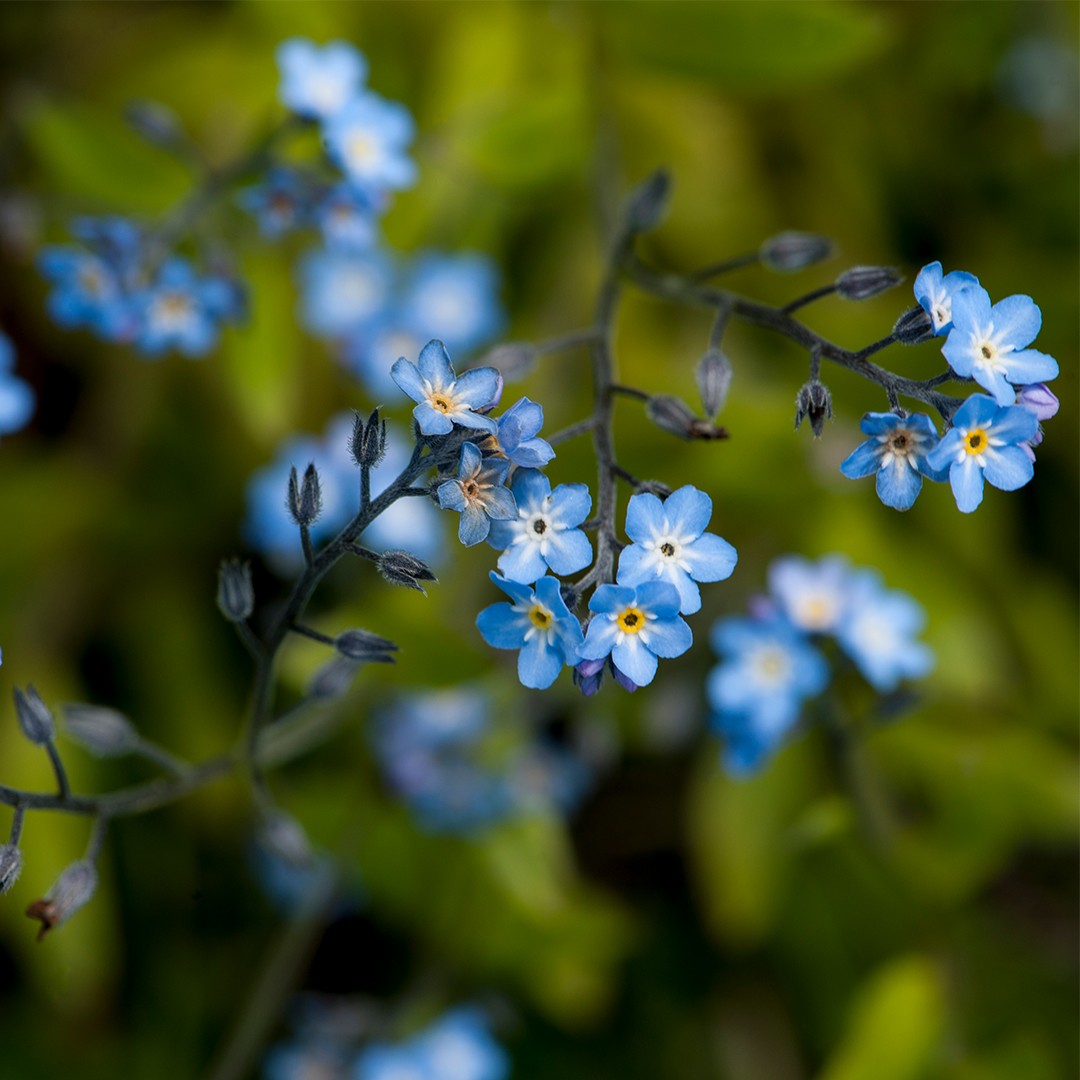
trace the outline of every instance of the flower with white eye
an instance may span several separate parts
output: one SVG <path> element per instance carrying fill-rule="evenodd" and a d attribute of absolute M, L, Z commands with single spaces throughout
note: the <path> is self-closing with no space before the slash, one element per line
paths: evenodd
<path fill-rule="evenodd" d="M 973 275 L 964 271 L 953 271 L 943 275 L 941 263 L 936 261 L 922 268 L 916 278 L 913 289 L 916 300 L 931 319 L 935 336 L 946 336 L 952 328 L 952 299 L 959 291 L 972 286 L 979 287 L 979 280 Z"/>

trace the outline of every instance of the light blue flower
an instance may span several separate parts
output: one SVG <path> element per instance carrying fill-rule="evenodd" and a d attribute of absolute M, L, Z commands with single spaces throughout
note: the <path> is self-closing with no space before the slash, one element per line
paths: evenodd
<path fill-rule="evenodd" d="M 237 192 L 236 198 L 237 204 L 256 218 L 261 234 L 268 239 L 276 239 L 307 224 L 311 210 L 310 204 L 312 195 L 309 185 L 296 170 L 279 166 L 270 169 L 260 183 Z"/>
<path fill-rule="evenodd" d="M 585 640 L 579 651 L 580 658 L 587 660 L 599 660 L 611 655 L 614 664 L 638 686 L 649 685 L 655 676 L 659 657 L 674 658 L 690 649 L 693 639 L 691 629 L 679 615 L 680 599 L 678 590 L 668 582 L 654 580 L 632 587 L 625 585 L 601 584 L 593 594 L 588 605 L 594 616 L 589 623 Z"/>
<path fill-rule="evenodd" d="M 509 1062 L 506 1053 L 491 1035 L 489 1023 L 481 1010 L 470 1006 L 462 1006 L 450 1011 L 414 1039 L 412 1044 L 426 1064 L 426 1080 L 504 1080 L 509 1074 Z"/>
<path fill-rule="evenodd" d="M 6 335 L 0 332 L 0 435 L 11 434 L 20 430 L 28 423 L 34 412 L 36 403 L 36 397 L 30 385 L 14 374 L 14 349 Z"/>
<path fill-rule="evenodd" d="M 305 325 L 315 334 L 335 338 L 361 332 L 377 320 L 390 298 L 394 271 L 389 258 L 381 252 L 364 252 L 325 250 L 310 253 L 299 266 L 302 291 L 302 314 Z"/>
<path fill-rule="evenodd" d="M 927 462 L 927 455 L 938 442 L 937 430 L 928 415 L 922 414 L 903 416 L 892 413 L 866 413 L 860 422 L 861 431 L 872 437 L 859 446 L 842 462 L 840 469 L 845 477 L 856 479 L 876 474 L 876 492 L 884 504 L 898 510 L 909 510 L 921 490 L 924 476 L 936 481 L 943 481 L 946 475 L 940 470 L 931 469 Z"/>
<path fill-rule="evenodd" d="M 498 429 L 496 439 L 492 447 L 502 453 L 517 467 L 532 469 L 541 468 L 555 458 L 555 452 L 547 441 L 537 436 L 543 424 L 543 410 L 540 405 L 524 397 L 497 419 Z"/>
<path fill-rule="evenodd" d="M 616 580 L 623 585 L 635 585 L 658 580 L 667 581 L 678 590 L 682 614 L 691 614 L 701 609 L 700 591 L 696 582 L 714 582 L 729 577 L 737 563 L 737 553 L 732 545 L 718 536 L 704 531 L 711 517 L 712 503 L 708 495 L 687 484 L 662 501 L 651 493 L 636 494 L 630 499 L 627 510 L 626 531 L 633 543 L 621 552 Z"/>
<path fill-rule="evenodd" d="M 416 182 L 417 168 L 405 151 L 414 137 L 414 123 L 407 109 L 399 103 L 386 101 L 374 93 L 364 92 L 348 101 L 326 121 L 323 131 L 327 149 L 332 159 L 341 167 L 349 181 L 366 190 L 383 191 L 408 188 Z"/>
<path fill-rule="evenodd" d="M 1038 423 L 1035 413 L 1019 405 L 999 407 L 992 398 L 977 393 L 968 398 L 952 418 L 952 426 L 928 457 L 930 468 L 948 470 L 950 483 L 959 509 L 966 514 L 974 511 L 983 499 L 984 478 L 994 486 L 1006 491 L 1016 490 L 1030 481 L 1033 475 L 1033 463 L 1021 444 L 1030 443 L 1037 433 Z"/>
<path fill-rule="evenodd" d="M 786 556 L 776 559 L 768 569 L 769 590 L 779 612 L 796 628 L 809 633 L 830 633 L 835 632 L 847 601 L 847 590 L 852 571 L 844 556 L 829 555 L 814 563 L 798 556 Z"/>
<path fill-rule="evenodd" d="M 426 435 L 447 435 L 455 425 L 496 434 L 498 428 L 494 421 L 473 411 L 489 404 L 499 388 L 499 375 L 494 367 L 475 368 L 457 377 L 445 347 L 440 340 L 431 340 L 421 350 L 417 365 L 401 357 L 392 365 L 391 374 L 400 389 L 418 403 L 413 413 L 421 432 Z"/>
<path fill-rule="evenodd" d="M 964 271 L 953 271 L 943 276 L 941 263 L 936 261 L 923 267 L 914 280 L 914 294 L 917 301 L 931 319 L 935 336 L 945 336 L 952 328 L 952 302 L 956 292 L 972 286 L 979 287 L 979 280 L 973 275 Z"/>
<path fill-rule="evenodd" d="M 472 546 L 486 539 L 493 521 L 510 519 L 516 515 L 516 506 L 513 495 L 504 485 L 509 463 L 504 459 L 484 458 L 475 444 L 466 442 L 462 445 L 458 476 L 439 485 L 436 493 L 440 507 L 461 513 L 458 534 L 461 544 Z"/>
<path fill-rule="evenodd" d="M 378 217 L 386 207 L 387 200 L 374 194 L 362 191 L 347 183 L 342 183 L 331 188 L 320 201 L 315 210 L 315 216 L 327 246 L 334 249 L 352 251 L 368 250 L 375 245 L 379 236 Z"/>
<path fill-rule="evenodd" d="M 1029 296 L 1013 295 L 992 306 L 985 289 L 970 287 L 955 294 L 952 305 L 953 325 L 942 351 L 952 369 L 959 375 L 972 378 L 991 393 L 999 406 L 1011 405 L 1015 399 L 1014 385 L 1029 384 L 1055 378 L 1059 372 L 1058 362 L 1046 354 L 1026 347 L 1035 339 L 1041 327 L 1041 312 Z"/>
<path fill-rule="evenodd" d="M 124 287 L 117 271 L 109 262 L 95 254 L 77 248 L 56 246 L 45 248 L 38 257 L 40 272 L 55 286 L 47 301 L 49 314 L 58 324 L 66 328 L 87 327 L 108 341 L 129 341 L 136 331 L 138 320 L 129 296 Z"/>
<path fill-rule="evenodd" d="M 136 344 L 142 353 L 154 357 L 174 348 L 189 358 L 202 357 L 216 344 L 221 320 L 237 317 L 237 295 L 228 282 L 219 277 L 200 277 L 186 260 L 172 257 L 162 265 L 153 284 L 139 292 L 133 299 L 140 318 Z"/>
<path fill-rule="evenodd" d="M 424 1055 L 413 1042 L 400 1044 L 375 1043 L 361 1050 L 355 1061 L 351 1075 L 353 1080 L 436 1080 L 431 1073 Z"/>
<path fill-rule="evenodd" d="M 859 571 L 849 581 L 845 609 L 836 631 L 838 641 L 870 684 L 882 694 L 895 690 L 902 678 L 922 678 L 933 668 L 934 654 L 925 644 L 911 639 L 925 627 L 926 618 L 923 608 L 905 593 L 885 589 L 878 575 L 872 571 Z"/>
<path fill-rule="evenodd" d="M 303 117 L 326 120 L 333 116 L 359 93 L 367 72 L 367 61 L 351 44 L 336 40 L 321 48 L 309 40 L 294 38 L 281 43 L 275 52 L 280 73 L 279 98 L 288 109 Z"/>
<path fill-rule="evenodd" d="M 343 342 L 340 355 L 346 367 L 360 382 L 376 401 L 391 400 L 399 389 L 392 375 L 392 367 L 400 356 L 419 355 L 425 340 L 402 330 L 393 310 L 385 313 L 372 324 L 351 335 Z"/>
<path fill-rule="evenodd" d="M 477 625 L 485 641 L 495 648 L 520 650 L 518 661 L 518 678 L 524 686 L 535 689 L 546 689 L 554 682 L 562 668 L 575 663 L 583 635 L 579 621 L 568 609 L 561 595 L 559 582 L 556 578 L 544 576 L 532 586 L 510 581 L 491 571 L 491 580 L 510 597 L 513 603 L 500 602 L 486 608 L 477 616 Z"/>
<path fill-rule="evenodd" d="M 477 254 L 446 255 L 426 252 L 413 263 L 405 287 L 400 310 L 403 326 L 423 339 L 440 338 L 453 351 L 468 352 L 497 335 L 505 323 L 505 316 L 499 301 L 500 273 L 492 260 Z"/>
<path fill-rule="evenodd" d="M 555 574 L 564 576 L 582 569 L 592 560 L 592 548 L 586 535 L 578 526 L 587 518 L 591 508 L 591 499 L 586 484 L 560 484 L 553 492 L 547 477 L 531 468 L 515 472 L 511 487 L 517 506 L 516 518 L 494 522 L 487 541 L 503 552 L 497 563 L 499 570 L 510 580 L 526 584 L 536 581 L 550 568 Z"/>
<path fill-rule="evenodd" d="M 778 615 L 762 619 L 736 617 L 719 620 L 712 629 L 711 641 L 722 662 L 708 675 L 707 696 L 715 712 L 710 724 L 725 740 L 725 763 L 734 772 L 748 772 L 758 767 L 766 755 L 772 752 L 798 719 L 805 699 L 820 693 L 829 682 L 829 669 L 824 659 L 795 627 Z"/>

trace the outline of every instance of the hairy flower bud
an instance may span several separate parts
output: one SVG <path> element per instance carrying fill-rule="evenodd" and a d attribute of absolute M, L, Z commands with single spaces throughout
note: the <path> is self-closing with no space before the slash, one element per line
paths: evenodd
<path fill-rule="evenodd" d="M 901 344 L 910 345 L 920 344 L 933 339 L 935 334 L 933 321 L 928 313 L 920 306 L 916 306 L 907 310 L 898 318 L 893 327 L 892 334 L 895 340 Z"/>
<path fill-rule="evenodd" d="M 37 745 L 46 745 L 52 742 L 55 736 L 55 722 L 52 714 L 34 687 L 31 685 L 24 691 L 17 687 L 13 690 L 17 717 L 24 736 L 31 742 Z"/>
<path fill-rule="evenodd" d="M 302 527 L 310 526 L 318 517 L 321 510 L 321 493 L 318 475 L 314 463 L 309 463 L 304 473 L 302 483 L 299 479 L 295 467 L 291 468 L 288 484 L 287 501 L 287 508 L 295 523 Z"/>
<path fill-rule="evenodd" d="M 376 407 L 366 422 L 360 414 L 356 414 L 350 444 L 350 451 L 358 466 L 370 469 L 376 467 L 382 460 L 386 452 L 386 422 L 380 418 L 380 409 Z"/>
<path fill-rule="evenodd" d="M 630 193 L 626 209 L 626 220 L 629 230 L 635 233 L 644 232 L 656 227 L 665 216 L 671 188 L 670 175 L 664 169 L 658 169 Z"/>
<path fill-rule="evenodd" d="M 64 729 L 67 735 L 90 752 L 101 757 L 121 756 L 134 750 L 139 742 L 139 737 L 133 725 L 124 715 L 112 709 L 82 704 L 64 705 Z"/>
<path fill-rule="evenodd" d="M 0 846 L 0 895 L 9 891 L 18 879 L 22 868 L 22 851 L 16 844 L 7 843 Z"/>
<path fill-rule="evenodd" d="M 659 428 L 679 438 L 708 440 L 728 438 L 727 431 L 708 420 L 697 417 L 683 400 L 672 395 L 658 394 L 649 397 L 645 405 L 646 416 Z"/>
<path fill-rule="evenodd" d="M 710 418 L 715 418 L 722 408 L 726 400 L 732 379 L 732 366 L 726 355 L 719 349 L 709 348 L 700 359 L 695 370 L 695 378 L 705 414 Z"/>
<path fill-rule="evenodd" d="M 250 564 L 236 559 L 223 561 L 219 569 L 218 589 L 216 599 L 217 605 L 225 618 L 231 622 L 237 623 L 245 621 L 253 613 L 255 598 Z"/>
<path fill-rule="evenodd" d="M 97 870 L 89 860 L 80 860 L 67 867 L 49 890 L 45 897 L 30 904 L 26 911 L 28 917 L 38 919 L 42 924 L 36 940 L 41 941 L 48 931 L 60 925 L 90 900 L 97 886 Z"/>
<path fill-rule="evenodd" d="M 825 385 L 813 378 L 801 387 L 796 400 L 796 409 L 795 428 L 799 428 L 804 418 L 809 420 L 815 438 L 820 437 L 824 429 L 825 422 L 832 414 L 830 393 Z"/>
<path fill-rule="evenodd" d="M 795 231 L 785 231 L 766 240 L 759 250 L 760 261 L 767 267 L 775 271 L 786 272 L 797 271 L 822 261 L 831 256 L 833 248 L 831 241 L 824 237 L 810 233 Z"/>
<path fill-rule="evenodd" d="M 836 291 L 842 298 L 853 301 L 860 301 L 868 299 L 896 286 L 903 281 L 903 275 L 894 267 L 858 266 L 849 269 L 840 274 L 835 282 Z"/>
<path fill-rule="evenodd" d="M 398 651 L 398 647 L 394 642 L 375 634 L 359 629 L 344 631 L 335 639 L 335 647 L 342 656 L 354 661 L 365 662 L 394 663 L 391 653 Z"/>
<path fill-rule="evenodd" d="M 418 582 L 438 580 L 424 561 L 403 550 L 392 550 L 384 553 L 379 557 L 377 564 L 378 571 L 388 582 L 417 590 L 426 595 L 426 591 Z"/>

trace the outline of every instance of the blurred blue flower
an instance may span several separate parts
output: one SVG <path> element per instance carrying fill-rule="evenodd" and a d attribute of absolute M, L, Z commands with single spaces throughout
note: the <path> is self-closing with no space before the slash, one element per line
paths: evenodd
<path fill-rule="evenodd" d="M 935 336 L 946 336 L 952 328 L 952 302 L 955 293 L 972 286 L 979 287 L 979 280 L 973 275 L 964 271 L 953 271 L 943 276 L 941 262 L 935 261 L 923 267 L 916 277 L 913 288 L 916 300 L 931 319 Z"/>
<path fill-rule="evenodd" d="M 543 424 L 543 411 L 540 405 L 523 397 L 497 419 L 498 430 L 490 449 L 499 451 L 513 464 L 522 468 L 533 469 L 541 468 L 555 458 L 555 452 L 549 443 L 537 436 Z"/>
<path fill-rule="evenodd" d="M 453 351 L 468 352 L 496 336 L 505 324 L 505 318 L 499 299 L 500 274 L 494 262 L 483 255 L 426 253 L 417 258 L 409 270 L 400 309 L 402 326 L 422 339 L 439 338 Z"/>
<path fill-rule="evenodd" d="M 97 255 L 78 248 L 54 246 L 45 248 L 38 257 L 39 270 L 55 286 L 47 301 L 49 313 L 58 324 L 67 328 L 86 327 L 110 342 L 131 340 L 139 324 L 130 298 L 124 288 L 117 270 L 105 260 Z"/>
<path fill-rule="evenodd" d="M 930 417 L 924 414 L 902 416 L 892 413 L 866 413 L 860 422 L 861 431 L 872 437 L 859 446 L 841 463 L 840 470 L 848 478 L 856 479 L 875 474 L 877 495 L 885 505 L 902 511 L 910 508 L 921 490 L 924 476 L 936 481 L 945 480 L 945 472 L 930 468 L 926 456 L 938 442 L 937 431 Z"/>
<path fill-rule="evenodd" d="M 326 147 L 332 159 L 341 167 L 349 181 L 363 189 L 378 192 L 408 188 L 414 184 L 418 170 L 406 151 L 414 136 L 414 123 L 407 109 L 399 103 L 386 101 L 369 90 L 352 98 L 326 120 L 323 130 Z"/>
<path fill-rule="evenodd" d="M 472 546 L 486 539 L 493 521 L 510 519 L 516 515 L 516 506 L 512 493 L 504 485 L 509 463 L 504 459 L 484 458 L 475 444 L 466 442 L 462 445 L 460 463 L 456 479 L 445 480 L 437 489 L 439 507 L 461 513 L 457 537 L 463 545 Z"/>
<path fill-rule="evenodd" d="M 307 224 L 311 216 L 312 193 L 309 184 L 303 176 L 294 169 L 278 166 L 270 169 L 260 183 L 238 192 L 236 198 L 238 205 L 253 215 L 257 220 L 261 234 L 268 239 L 276 239 Z"/>
<path fill-rule="evenodd" d="M 347 368 L 355 375 L 376 401 L 394 400 L 400 389 L 391 374 L 394 363 L 402 356 L 419 355 L 425 341 L 401 329 L 394 313 L 390 311 L 368 326 L 347 338 L 342 344 L 341 357 Z"/>
<path fill-rule="evenodd" d="M 770 594 L 780 612 L 794 627 L 809 633 L 835 633 L 847 601 L 847 590 L 851 572 L 848 562 L 843 556 L 829 555 L 814 563 L 798 556 L 786 556 L 776 559 L 768 568 L 768 581 Z"/>
<path fill-rule="evenodd" d="M 388 302 L 393 280 L 393 269 L 389 258 L 382 252 L 364 252 L 324 250 L 310 253 L 300 264 L 300 277 L 302 294 L 302 316 L 305 324 L 313 333 L 328 337 L 344 337 L 361 331 L 377 319 Z"/>
<path fill-rule="evenodd" d="M 418 403 L 412 412 L 421 431 L 425 435 L 448 435 L 454 424 L 495 434 L 498 428 L 494 421 L 473 411 L 489 404 L 494 398 L 499 386 L 499 374 L 493 367 L 481 367 L 464 372 L 460 377 L 456 375 L 443 342 L 432 339 L 421 349 L 417 365 L 401 357 L 392 365 L 391 374 L 400 389 Z"/>
<path fill-rule="evenodd" d="M 302 117 L 325 120 L 335 115 L 360 92 L 367 73 L 367 64 L 363 55 L 347 42 L 334 41 L 321 48 L 309 40 L 294 38 L 282 42 L 275 52 L 281 76 L 279 98 L 286 107 Z"/>
<path fill-rule="evenodd" d="M 732 545 L 718 536 L 704 531 L 711 517 L 712 503 L 708 495 L 688 484 L 674 492 L 663 502 L 654 494 L 642 493 L 632 496 L 627 507 L 626 531 L 633 543 L 621 551 L 617 579 L 620 585 L 637 585 L 652 581 L 666 581 L 678 590 L 681 613 L 690 614 L 701 609 L 700 591 L 696 583 L 720 581 L 730 576 L 737 562 L 737 553 Z"/>
<path fill-rule="evenodd" d="M 189 358 L 204 356 L 217 341 L 220 321 L 238 317 L 237 293 L 225 279 L 214 277 L 199 277 L 187 261 L 173 257 L 162 265 L 153 284 L 138 292 L 133 299 L 139 318 L 137 346 L 144 354 L 154 357 L 174 348 Z"/>
<path fill-rule="evenodd" d="M 329 1041 L 300 1040 L 275 1046 L 268 1052 L 263 1065 L 263 1080 L 350 1080 L 349 1055 L 340 1047 Z"/>
<path fill-rule="evenodd" d="M 319 202 L 315 210 L 315 216 L 328 248 L 349 251 L 365 250 L 375 246 L 379 236 L 378 217 L 385 208 L 387 199 L 359 190 L 346 182 L 330 188 Z"/>
<path fill-rule="evenodd" d="M 509 1073 L 509 1062 L 505 1051 L 492 1037 L 486 1016 L 478 1008 L 465 1006 L 450 1011 L 414 1039 L 413 1044 L 424 1064 L 426 1080 L 505 1080 Z"/>
<path fill-rule="evenodd" d="M 352 1080 L 435 1080 L 427 1067 L 427 1061 L 413 1042 L 394 1045 L 382 1043 L 373 1044 L 363 1049 L 356 1058 L 351 1075 Z"/>
<path fill-rule="evenodd" d="M 30 385 L 14 374 L 15 355 L 13 346 L 5 334 L 0 331 L 0 435 L 12 434 L 24 428 L 33 415 L 36 404 L 36 397 Z"/>

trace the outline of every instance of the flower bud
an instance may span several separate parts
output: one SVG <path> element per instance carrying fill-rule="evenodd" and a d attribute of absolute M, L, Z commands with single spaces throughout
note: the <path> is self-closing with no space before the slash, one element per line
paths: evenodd
<path fill-rule="evenodd" d="M 17 717 L 24 736 L 31 742 L 37 745 L 46 745 L 52 742 L 55 736 L 55 722 L 52 714 L 34 687 L 31 685 L 24 691 L 17 687 L 13 690 Z"/>
<path fill-rule="evenodd" d="M 507 382 L 518 382 L 531 372 L 536 362 L 536 350 L 531 344 L 514 342 L 501 344 L 489 351 L 477 364 L 484 366 L 491 366 L 496 368 Z"/>
<path fill-rule="evenodd" d="M 929 314 L 920 306 L 916 306 L 903 313 L 897 320 L 893 327 L 892 334 L 896 341 L 902 344 L 911 345 L 919 344 L 933 339 L 935 335 L 933 322 Z"/>
<path fill-rule="evenodd" d="M 393 663 L 393 658 L 389 654 L 398 651 L 398 647 L 394 642 L 375 634 L 359 629 L 344 631 L 335 639 L 335 647 L 341 655 L 353 661 L 366 662 Z"/>
<path fill-rule="evenodd" d="M 624 673 L 612 661 L 611 670 L 615 681 L 627 691 L 633 693 L 639 686 Z"/>
<path fill-rule="evenodd" d="M 625 213 L 627 226 L 630 231 L 636 233 L 648 231 L 658 225 L 666 213 L 671 187 L 670 176 L 664 169 L 658 169 L 648 177 L 645 181 L 632 191 L 628 200 Z"/>
<path fill-rule="evenodd" d="M 897 285 L 903 281 L 903 276 L 895 267 L 857 266 L 844 271 L 835 281 L 836 291 L 842 298 L 853 301 L 860 301 L 868 299 Z"/>
<path fill-rule="evenodd" d="M 700 358 L 695 371 L 695 378 L 705 414 L 711 418 L 715 418 L 722 408 L 726 400 L 732 379 L 732 369 L 730 361 L 723 352 L 715 348 L 711 348 Z"/>
<path fill-rule="evenodd" d="M 22 851 L 16 844 L 7 843 L 0 846 L 0 895 L 9 891 L 18 879 L 22 868 Z"/>
<path fill-rule="evenodd" d="M 831 395 L 826 386 L 814 378 L 803 385 L 798 394 L 796 404 L 795 429 L 800 426 L 804 418 L 809 420 L 815 438 L 821 437 L 826 419 L 831 418 Z"/>
<path fill-rule="evenodd" d="M 377 564 L 378 571 L 388 582 L 417 590 L 426 595 L 426 591 L 418 581 L 436 581 L 437 579 L 425 562 L 403 550 L 392 550 L 384 553 L 379 557 Z"/>
<path fill-rule="evenodd" d="M 1017 392 L 1015 404 L 1032 411 L 1039 421 L 1047 420 L 1056 415 L 1059 409 L 1059 400 L 1049 388 L 1043 382 L 1020 387 Z"/>
<path fill-rule="evenodd" d="M 231 622 L 238 623 L 245 621 L 253 612 L 255 599 L 250 564 L 234 559 L 223 561 L 219 569 L 218 589 L 216 599 L 217 605 L 225 618 Z"/>
<path fill-rule="evenodd" d="M 133 130 L 152 145 L 168 149 L 176 148 L 184 142 L 184 135 L 178 118 L 174 112 L 166 106 L 158 102 L 145 100 L 131 102 L 124 110 L 125 119 Z"/>
<path fill-rule="evenodd" d="M 289 512 L 296 524 L 302 527 L 310 526 L 317 518 L 321 510 L 321 493 L 317 470 L 313 462 L 308 464 L 301 483 L 295 467 L 291 468 L 288 484 L 287 505 Z"/>
<path fill-rule="evenodd" d="M 832 243 L 826 238 L 818 235 L 796 231 L 786 231 L 766 240 L 759 251 L 760 261 L 771 270 L 782 272 L 797 271 L 826 259 L 832 255 Z"/>
<path fill-rule="evenodd" d="M 115 757 L 131 752 L 139 744 L 139 736 L 130 721 L 122 714 L 112 709 L 82 704 L 64 705 L 64 729 L 67 735 L 90 752 L 101 757 Z"/>
<path fill-rule="evenodd" d="M 66 867 L 44 898 L 36 901 L 26 909 L 27 917 L 39 919 L 42 925 L 37 937 L 38 942 L 42 940 L 48 931 L 60 925 L 91 899 L 97 884 L 97 872 L 93 864 L 86 860 L 81 860 Z"/>
<path fill-rule="evenodd" d="M 366 422 L 360 415 L 356 413 L 350 445 L 350 451 L 357 465 L 370 469 L 376 467 L 382 460 L 386 452 L 386 421 L 380 419 L 380 409 L 376 407 Z"/>
<path fill-rule="evenodd" d="M 336 654 L 315 673 L 308 685 L 308 695 L 313 698 L 322 699 L 331 699 L 344 694 L 349 688 L 360 665 L 355 661 Z"/>
<path fill-rule="evenodd" d="M 601 686 L 606 660 L 582 660 L 574 667 L 572 676 L 575 686 L 587 697 L 591 697 L 597 693 Z"/>
<path fill-rule="evenodd" d="M 263 848 L 279 859 L 294 867 L 304 867 L 310 865 L 313 859 L 312 849 L 304 830 L 294 818 L 284 813 L 279 812 L 273 814 L 264 821 L 258 835 L 258 841 Z"/>
<path fill-rule="evenodd" d="M 697 417 L 683 400 L 672 395 L 658 394 L 649 397 L 645 405 L 646 415 L 658 428 L 678 437 L 688 440 L 692 439 L 711 440 L 728 438 L 728 433 L 724 428 L 716 426 L 710 421 Z"/>

